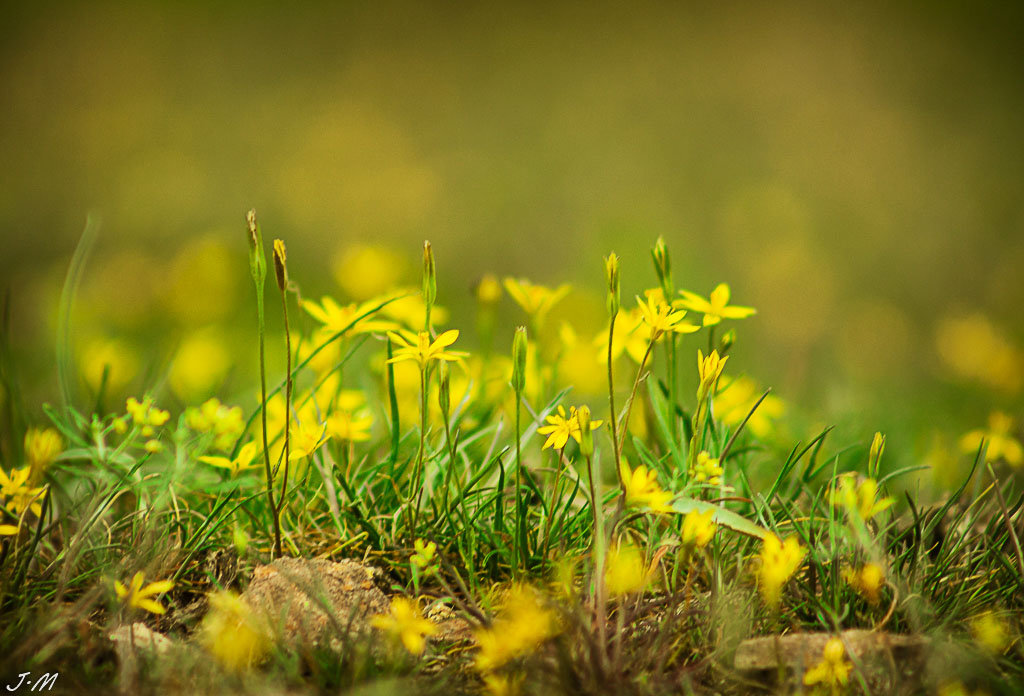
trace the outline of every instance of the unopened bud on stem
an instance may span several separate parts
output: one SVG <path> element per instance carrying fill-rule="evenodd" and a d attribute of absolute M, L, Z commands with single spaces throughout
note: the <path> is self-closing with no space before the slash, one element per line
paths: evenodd
<path fill-rule="evenodd" d="M 605 260 L 606 272 L 608 287 L 607 307 L 610 316 L 614 316 L 618 314 L 620 307 L 620 280 L 619 259 L 613 251 Z"/>
<path fill-rule="evenodd" d="M 513 368 L 512 373 L 511 384 L 517 395 L 521 395 L 525 388 L 526 374 L 527 351 L 528 345 L 526 328 L 521 326 L 516 329 L 514 336 L 512 350 Z"/>
<path fill-rule="evenodd" d="M 286 262 L 287 254 L 284 242 L 280 239 L 275 239 L 273 243 L 273 251 L 275 271 L 276 278 L 279 289 L 284 292 L 288 285 L 288 278 Z"/>
<path fill-rule="evenodd" d="M 577 410 L 576 414 L 578 423 L 580 428 L 580 442 L 579 446 L 580 454 L 586 458 L 592 457 L 594 453 L 594 439 L 591 422 L 591 413 L 589 407 L 585 405 L 581 405 Z"/>

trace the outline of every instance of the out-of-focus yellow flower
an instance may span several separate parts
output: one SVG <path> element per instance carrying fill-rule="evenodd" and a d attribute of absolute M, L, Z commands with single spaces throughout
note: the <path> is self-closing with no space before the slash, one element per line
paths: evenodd
<path fill-rule="evenodd" d="M 238 291 L 237 275 L 233 272 L 236 266 L 235 252 L 221 238 L 205 237 L 185 244 L 170 263 L 166 281 L 158 286 L 163 290 L 163 301 L 173 315 L 181 321 L 194 325 L 212 322 L 224 317 L 235 308 Z"/>
<path fill-rule="evenodd" d="M 232 672 L 241 672 L 259 662 L 267 652 L 270 644 L 268 629 L 258 618 L 247 603 L 237 595 L 227 590 L 209 594 L 209 603 L 210 609 L 203 621 L 200 631 L 200 642 L 205 648 L 219 663 Z"/>
<path fill-rule="evenodd" d="M 155 433 L 155 428 L 165 425 L 169 418 L 169 412 L 155 407 L 151 398 L 147 396 L 141 402 L 132 396 L 126 400 L 126 411 L 131 418 L 135 426 L 139 428 L 142 437 L 151 438 Z"/>
<path fill-rule="evenodd" d="M 700 483 L 706 483 L 712 486 L 716 486 L 720 485 L 724 471 L 718 458 L 712 458 L 705 450 L 698 454 L 694 467 L 690 470 L 689 474 L 691 478 Z"/>
<path fill-rule="evenodd" d="M 823 660 L 805 673 L 803 681 L 805 686 L 812 686 L 820 691 L 824 690 L 834 696 L 842 692 L 847 686 L 852 665 L 845 660 L 845 648 L 842 641 L 839 637 L 833 637 L 828 640 L 823 650 Z"/>
<path fill-rule="evenodd" d="M 560 384 L 573 387 L 576 394 L 585 395 L 601 395 L 607 387 L 606 372 L 599 368 L 600 364 L 594 358 L 593 350 L 589 341 L 580 340 L 572 326 L 567 322 L 562 322 L 559 328 L 559 337 L 561 348 L 558 356 L 557 371 Z"/>
<path fill-rule="evenodd" d="M 374 420 L 372 415 L 367 411 L 356 413 L 339 408 L 333 411 L 327 418 L 327 431 L 330 436 L 345 442 L 357 442 L 369 440 L 371 436 L 370 431 Z"/>
<path fill-rule="evenodd" d="M 0 536 L 12 536 L 18 534 L 20 530 L 20 525 L 0 524 Z"/>
<path fill-rule="evenodd" d="M 672 492 L 663 490 L 657 482 L 657 473 L 653 470 L 649 471 L 645 465 L 639 465 L 636 469 L 631 470 L 627 461 L 623 458 L 620 462 L 620 474 L 625 490 L 625 500 L 627 505 L 635 505 L 641 507 L 648 507 L 652 512 L 661 513 L 667 513 L 673 510 L 668 504 L 672 497 Z"/>
<path fill-rule="evenodd" d="M 206 433 L 214 433 L 213 446 L 219 450 L 226 450 L 232 447 L 245 428 L 242 410 L 239 406 L 229 407 L 221 403 L 218 398 L 210 398 L 199 407 L 188 407 L 185 411 L 185 418 L 187 426 L 195 432 Z"/>
<path fill-rule="evenodd" d="M 852 588 L 861 595 L 872 605 L 876 605 L 880 602 L 881 591 L 885 584 L 886 577 L 884 569 L 878 563 L 868 562 L 856 570 L 848 567 L 843 570 L 843 577 Z"/>
<path fill-rule="evenodd" d="M 107 378 L 106 387 L 108 392 L 117 393 L 121 392 L 137 374 L 139 369 L 139 360 L 137 352 L 123 340 L 98 338 L 86 342 L 81 353 L 80 370 L 87 385 L 94 390 L 99 390 L 105 373 Z"/>
<path fill-rule="evenodd" d="M 648 291 L 646 301 L 638 297 L 636 298 L 643 320 L 650 332 L 651 340 L 657 341 L 667 332 L 687 334 L 699 331 L 700 327 L 684 320 L 687 311 L 680 309 L 676 309 L 664 301 L 661 290 L 654 292 Z"/>
<path fill-rule="evenodd" d="M 255 458 L 260 451 L 260 446 L 255 442 L 249 442 L 241 447 L 236 458 L 232 460 L 226 457 L 220 456 L 200 456 L 198 460 L 216 467 L 227 469 L 230 473 L 232 477 L 236 476 L 242 471 L 259 467 L 261 463 Z"/>
<path fill-rule="evenodd" d="M 895 500 L 890 497 L 877 500 L 878 485 L 874 479 L 866 478 L 856 484 L 856 474 L 849 473 L 839 477 L 831 496 L 831 504 L 836 507 L 841 507 L 851 514 L 856 513 L 865 522 L 894 504 Z"/>
<path fill-rule="evenodd" d="M 719 377 L 718 388 L 714 400 L 715 413 L 718 421 L 730 427 L 738 426 L 749 413 L 763 393 L 752 379 L 745 377 L 730 378 L 727 374 Z M 748 420 L 745 428 L 759 438 L 764 438 L 772 432 L 775 420 L 785 414 L 785 403 L 776 396 L 770 394 L 764 398 Z"/>
<path fill-rule="evenodd" d="M 982 613 L 972 618 L 969 623 L 970 631 L 976 643 L 989 653 L 996 654 L 1001 654 L 1007 650 L 1011 643 L 1010 626 L 1004 618 L 990 610 Z"/>
<path fill-rule="evenodd" d="M 300 305 L 308 314 L 323 325 L 323 329 L 330 336 L 343 331 L 352 334 L 356 334 L 388 331 L 397 328 L 393 322 L 377 318 L 371 311 L 380 302 L 369 302 L 361 304 L 350 304 L 343 307 L 329 296 L 324 296 L 319 304 L 309 300 L 303 300 Z"/>
<path fill-rule="evenodd" d="M 308 366 L 318 375 L 323 376 L 334 370 L 340 361 L 342 356 L 340 340 L 332 340 L 335 334 L 323 326 L 312 332 L 308 339 L 303 339 L 296 335 L 292 336 L 292 347 L 296 366 L 308 362 Z"/>
<path fill-rule="evenodd" d="M 683 520 L 682 531 L 682 544 L 686 547 L 704 548 L 712 539 L 718 527 L 713 520 L 715 511 L 711 509 L 702 513 L 694 510 L 686 514 Z"/>
<path fill-rule="evenodd" d="M 381 245 L 360 245 L 351 246 L 343 250 L 335 257 L 332 268 L 336 282 L 348 296 L 358 301 L 363 301 L 383 294 L 393 289 L 404 278 L 409 266 L 406 258 L 395 250 Z"/>
<path fill-rule="evenodd" d="M 223 337 L 218 329 L 208 328 L 192 333 L 183 340 L 176 353 L 171 365 L 168 381 L 174 392 L 184 400 L 195 400 L 207 396 L 217 388 L 234 361 Z"/>
<path fill-rule="evenodd" d="M 164 447 L 162 443 L 157 439 L 153 438 L 146 441 L 143 446 L 143 449 L 147 452 L 151 454 L 156 454 L 163 451 Z"/>
<path fill-rule="evenodd" d="M 557 634 L 558 627 L 552 612 L 543 605 L 536 591 L 524 585 L 516 585 L 509 590 L 499 614 L 490 627 L 480 629 L 475 633 L 479 648 L 474 665 L 480 672 L 493 672 L 513 660 L 535 651 L 543 642 Z"/>
<path fill-rule="evenodd" d="M 570 287 L 567 283 L 554 289 L 531 283 L 528 279 L 507 277 L 504 281 L 504 287 L 510 296 L 533 320 L 536 326 L 542 326 L 548 313 L 554 305 L 568 294 Z"/>
<path fill-rule="evenodd" d="M 986 460 L 992 463 L 1003 460 L 1015 468 L 1019 467 L 1024 461 L 1024 450 L 1020 441 L 1013 434 L 1014 424 L 1013 419 L 1005 413 L 998 411 L 990 413 L 987 429 L 979 429 L 973 430 L 963 436 L 960 441 L 960 450 L 966 454 L 976 454 L 983 440 L 987 443 Z"/>
<path fill-rule="evenodd" d="M 639 363 L 646 352 L 651 336 L 651 329 L 645 322 L 639 308 L 628 310 L 622 310 L 617 317 L 614 327 L 612 359 L 616 360 L 625 351 L 634 362 Z M 597 357 L 600 363 L 607 364 L 609 333 L 607 329 L 597 334 L 592 344 L 598 347 Z"/>
<path fill-rule="evenodd" d="M 552 447 L 559 449 L 565 447 L 570 437 L 578 443 L 582 440 L 577 408 L 570 406 L 570 412 L 567 418 L 564 408 L 559 404 L 556 413 L 549 415 L 545 420 L 549 425 L 542 426 L 536 431 L 541 435 L 548 435 L 542 449 Z M 604 422 L 600 420 L 592 420 L 590 426 L 591 430 L 597 429 Z"/>
<path fill-rule="evenodd" d="M 19 518 L 27 508 L 37 516 L 41 514 L 41 504 L 45 494 L 45 487 L 34 487 L 28 484 L 31 474 L 31 468 L 27 466 L 11 470 L 10 474 L 5 473 L 0 467 L 0 504 L 12 514 Z"/>
<path fill-rule="evenodd" d="M 426 306 L 422 293 L 419 289 L 408 288 L 398 290 L 387 295 L 373 300 L 366 304 L 374 306 L 388 299 L 392 300 L 380 310 L 382 315 L 406 327 L 415 328 L 420 328 L 424 325 Z M 447 321 L 449 314 L 448 310 L 434 303 L 431 309 L 431 319 L 432 325 L 442 325 Z M 391 327 L 395 330 L 399 327 Z"/>
<path fill-rule="evenodd" d="M 493 696 L 518 696 L 521 692 L 521 688 L 524 676 L 520 674 L 513 675 L 488 673 L 483 676 L 484 685 L 487 693 Z"/>
<path fill-rule="evenodd" d="M 290 449 L 289 460 L 294 461 L 308 457 L 329 440 L 326 424 L 319 423 L 314 420 L 307 420 L 292 426 L 290 433 Z"/>
<path fill-rule="evenodd" d="M 760 558 L 760 566 L 758 570 L 758 583 L 759 589 L 766 603 L 774 608 L 780 601 L 782 588 L 799 568 L 806 553 L 806 549 L 801 546 L 796 536 L 792 536 L 786 539 L 784 543 L 774 533 L 770 533 L 764 538 Z"/>
<path fill-rule="evenodd" d="M 450 330 L 442 333 L 435 339 L 431 341 L 429 333 L 422 331 L 415 335 L 408 332 L 389 332 L 388 336 L 398 347 L 393 353 L 393 357 L 389 362 L 393 363 L 408 360 L 416 361 L 423 370 L 431 360 L 454 362 L 465 358 L 469 353 L 445 350 L 456 341 L 459 335 L 459 330 Z"/>
<path fill-rule="evenodd" d="M 713 393 L 715 384 L 721 375 L 728 358 L 728 357 L 720 357 L 717 350 L 712 350 L 710 354 L 705 357 L 701 350 L 698 349 L 698 359 L 697 363 L 698 367 L 699 383 L 697 397 L 699 402 L 704 402 L 709 394 Z"/>
<path fill-rule="evenodd" d="M 711 293 L 708 300 L 690 291 L 681 290 L 682 299 L 677 301 L 680 306 L 686 309 L 698 312 L 703 314 L 703 326 L 709 326 L 717 324 L 723 319 L 743 319 L 756 313 L 755 308 L 729 305 L 730 291 L 728 284 L 721 283 Z"/>
<path fill-rule="evenodd" d="M 988 318 L 979 313 L 967 316 L 944 318 L 937 326 L 935 336 L 937 352 L 945 364 L 959 377 L 977 381 L 991 388 L 1010 394 L 1018 394 L 1024 382 L 1024 354 L 1006 338 Z"/>
<path fill-rule="evenodd" d="M 611 598 L 641 591 L 647 586 L 650 577 L 640 551 L 632 544 L 625 542 L 609 547 L 606 559 L 606 566 L 604 578 L 606 588 Z"/>
<path fill-rule="evenodd" d="M 63 450 L 64 446 L 62 439 L 55 429 L 49 428 L 44 429 L 36 428 L 29 428 L 26 433 L 24 439 L 24 449 L 26 461 L 31 471 L 31 479 L 38 482 L 45 471 L 56 459 Z"/>
<path fill-rule="evenodd" d="M 370 622 L 373 626 L 386 632 L 395 640 L 400 642 L 412 655 L 421 655 L 426 645 L 426 637 L 436 633 L 437 627 L 430 621 L 423 617 L 419 607 L 415 602 L 404 597 L 396 597 L 392 599 L 390 613 L 374 617 Z"/>
<path fill-rule="evenodd" d="M 501 299 L 502 293 L 501 283 L 494 274 L 485 274 L 475 286 L 475 294 L 478 301 L 484 305 L 494 305 Z"/>
<path fill-rule="evenodd" d="M 170 580 L 157 581 L 143 587 L 144 575 L 143 571 L 139 571 L 133 576 L 128 588 L 119 581 L 114 581 L 114 588 L 117 595 L 128 607 L 143 609 L 155 614 L 164 614 L 167 610 L 151 597 L 170 591 L 174 586 L 174 582 Z"/>

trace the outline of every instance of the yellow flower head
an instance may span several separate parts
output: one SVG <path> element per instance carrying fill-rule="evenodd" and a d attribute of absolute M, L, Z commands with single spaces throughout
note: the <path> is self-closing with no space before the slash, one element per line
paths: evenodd
<path fill-rule="evenodd" d="M 18 469 L 14 469 L 8 474 L 0 468 L 0 504 L 12 514 L 19 517 L 28 509 L 37 516 L 41 514 L 41 503 L 46 494 L 44 487 L 34 487 L 30 485 L 31 469 L 27 466 Z"/>
<path fill-rule="evenodd" d="M 607 553 L 604 579 L 606 587 L 610 596 L 615 597 L 640 591 L 646 587 L 650 578 L 639 550 L 633 545 L 629 543 L 621 543 L 611 547 Z"/>
<path fill-rule="evenodd" d="M 867 521 L 894 504 L 895 500 L 891 498 L 885 498 L 876 501 L 878 487 L 876 480 L 869 478 L 863 479 L 858 485 L 856 481 L 856 475 L 851 473 L 840 477 L 837 485 L 832 492 L 831 500 L 832 506 L 844 508 L 850 514 L 858 514 L 862 520 Z"/>
<path fill-rule="evenodd" d="M 702 402 L 705 401 L 708 395 L 713 393 L 715 383 L 721 375 L 728 357 L 720 357 L 717 350 L 712 350 L 710 354 L 705 357 L 701 350 L 698 350 L 698 373 L 700 381 L 697 394 L 698 401 Z"/>
<path fill-rule="evenodd" d="M 625 351 L 634 362 L 640 363 L 647 349 L 652 334 L 649 326 L 645 323 L 642 313 L 638 307 L 631 309 L 623 309 L 619 314 L 615 322 L 612 349 L 612 361 L 616 360 Z M 606 364 L 608 356 L 609 330 L 603 330 L 595 336 L 592 344 L 598 348 L 597 358 L 600 363 Z"/>
<path fill-rule="evenodd" d="M 244 428 L 244 420 L 242 410 L 239 406 L 229 407 L 223 404 L 216 398 L 210 398 L 199 407 L 190 407 L 185 410 L 185 420 L 189 428 L 196 432 L 214 434 L 213 446 L 220 450 L 226 450 L 232 447 L 236 439 L 241 435 Z"/>
<path fill-rule="evenodd" d="M 846 568 L 843 573 L 843 577 L 852 588 L 866 599 L 871 605 L 876 605 L 880 602 L 881 591 L 885 584 L 885 570 L 877 563 L 870 562 L 865 564 L 858 569 Z"/>
<path fill-rule="evenodd" d="M 960 441 L 961 450 L 966 454 L 975 454 L 980 447 L 983 440 L 987 442 L 986 455 L 986 461 L 993 463 L 1004 459 L 1011 467 L 1018 468 L 1024 461 L 1024 448 L 1019 440 L 1014 435 L 1014 423 L 1012 418 L 1004 412 L 996 411 L 989 415 L 988 429 L 976 429 L 963 436 Z"/>
<path fill-rule="evenodd" d="M 691 510 L 684 518 L 682 528 L 682 544 L 687 547 L 704 548 L 712 539 L 718 527 L 713 520 L 715 510 L 710 509 L 703 513 Z"/>
<path fill-rule="evenodd" d="M 359 301 L 368 300 L 391 290 L 401 281 L 407 272 L 408 264 L 405 257 L 393 249 L 377 245 L 356 245 L 345 249 L 337 255 L 333 262 L 332 267 L 335 279 L 348 296 Z"/>
<path fill-rule="evenodd" d="M 230 671 L 240 672 L 259 662 L 269 649 L 269 631 L 258 619 L 248 604 L 233 592 L 225 591 L 212 593 L 209 597 L 210 609 L 203 621 L 200 633 L 200 642 L 218 662 Z"/>
<path fill-rule="evenodd" d="M 763 398 L 755 411 L 751 411 L 762 395 L 764 390 L 757 385 L 754 380 L 744 376 L 733 378 L 723 374 L 718 380 L 718 388 L 714 397 L 715 414 L 720 423 L 732 427 L 737 426 L 749 415 L 745 428 L 759 438 L 764 438 L 772 432 L 776 420 L 785 414 L 786 402 L 773 394 L 769 394 Z"/>
<path fill-rule="evenodd" d="M 545 641 L 557 633 L 558 627 L 552 612 L 544 606 L 537 592 L 528 586 L 516 585 L 509 590 L 497 617 L 489 628 L 482 628 L 475 633 L 479 649 L 474 663 L 480 672 L 493 672 L 513 660 L 533 652 Z"/>
<path fill-rule="evenodd" d="M 705 451 L 701 451 L 698 455 L 694 467 L 690 470 L 689 474 L 691 478 L 700 483 L 706 483 L 712 486 L 717 486 L 721 484 L 724 471 L 718 458 L 713 458 Z"/>
<path fill-rule="evenodd" d="M 329 438 L 326 424 L 317 423 L 313 420 L 306 420 L 301 423 L 293 426 L 290 431 L 290 449 L 289 460 L 293 461 L 306 458 L 326 443 Z"/>
<path fill-rule="evenodd" d="M 646 301 L 636 297 L 643 320 L 650 330 L 651 340 L 659 340 L 666 332 L 684 333 L 692 333 L 699 331 L 700 327 L 683 320 L 686 315 L 686 310 L 676 309 L 664 301 L 662 293 L 660 289 L 655 292 L 648 291 Z"/>
<path fill-rule="evenodd" d="M 972 636 L 977 644 L 989 653 L 996 654 L 1003 654 L 1011 644 L 1009 623 L 990 609 L 972 618 L 969 625 Z"/>
<path fill-rule="evenodd" d="M 459 335 L 459 330 L 450 330 L 442 333 L 431 342 L 429 332 L 421 331 L 415 335 L 408 332 L 388 332 L 388 336 L 398 347 L 393 354 L 393 358 L 388 362 L 393 363 L 408 360 L 416 361 L 423 370 L 431 360 L 454 362 L 463 359 L 469 353 L 445 350 L 456 341 Z"/>
<path fill-rule="evenodd" d="M 506 290 L 515 302 L 530 316 L 538 326 L 542 324 L 547 314 L 556 303 L 567 295 L 570 289 L 570 285 L 564 284 L 555 289 L 551 289 L 540 285 L 536 285 L 525 279 L 518 279 L 506 277 L 503 284 Z"/>
<path fill-rule="evenodd" d="M 396 597 L 392 599 L 390 613 L 374 617 L 371 622 L 373 626 L 384 631 L 394 640 L 400 642 L 412 655 L 418 655 L 422 653 L 426 645 L 426 637 L 435 634 L 437 630 L 436 625 L 424 618 L 417 603 L 405 597 Z"/>
<path fill-rule="evenodd" d="M 806 549 L 801 546 L 796 536 L 792 536 L 786 539 L 784 544 L 774 533 L 770 533 L 764 538 L 760 559 L 760 566 L 758 570 L 758 581 L 759 589 L 766 603 L 773 607 L 779 604 L 782 588 L 799 568 L 806 553 Z"/>
<path fill-rule="evenodd" d="M 661 513 L 670 513 L 672 509 L 668 504 L 672 497 L 672 492 L 663 490 L 657 482 L 657 473 L 653 470 L 648 470 L 646 466 L 640 465 L 632 471 L 627 462 L 623 458 L 620 463 L 620 474 L 625 490 L 625 501 L 627 505 L 635 505 L 641 507 L 648 507 L 652 512 Z"/>
<path fill-rule="evenodd" d="M 52 428 L 41 429 L 31 428 L 26 432 L 24 439 L 24 448 L 26 460 L 35 480 L 39 479 L 43 473 L 63 450 L 63 441 L 59 434 Z"/>
<path fill-rule="evenodd" d="M 135 426 L 140 428 L 141 436 L 149 438 L 155 434 L 155 428 L 163 425 L 169 420 L 169 412 L 154 407 L 150 397 L 145 397 L 141 402 L 133 397 L 129 397 L 126 402 L 126 411 L 130 416 Z"/>
<path fill-rule="evenodd" d="M 480 279 L 475 288 L 476 297 L 480 304 L 487 306 L 494 306 L 501 298 L 502 293 L 501 284 L 496 276 L 492 274 L 487 274 Z"/>
<path fill-rule="evenodd" d="M 577 443 L 581 443 L 581 432 L 577 407 L 570 407 L 570 412 L 567 418 L 564 408 L 560 405 L 557 409 L 557 413 L 547 416 L 546 420 L 548 424 L 537 429 L 539 435 L 548 435 L 542 449 L 553 447 L 557 449 L 564 448 L 571 436 Z M 595 430 L 602 425 L 603 421 L 593 419 L 590 423 L 590 430 Z"/>
<path fill-rule="evenodd" d="M 143 587 L 144 575 L 143 571 L 138 571 L 133 577 L 127 588 L 119 581 L 114 581 L 114 589 L 119 599 L 128 607 L 143 609 L 155 614 L 164 614 L 166 609 L 156 601 L 152 597 L 171 590 L 174 586 L 174 582 L 170 580 L 157 581 Z"/>
<path fill-rule="evenodd" d="M 426 542 L 421 539 L 414 540 L 414 552 L 410 559 L 411 563 L 422 570 L 424 569 L 433 568 L 437 565 L 436 552 L 436 545 L 434 541 Z"/>
<path fill-rule="evenodd" d="M 236 476 L 242 471 L 259 467 L 261 462 L 255 458 L 260 451 L 260 446 L 255 442 L 249 442 L 241 447 L 236 458 L 232 460 L 226 457 L 220 456 L 202 456 L 197 459 L 207 464 L 220 468 L 226 469 L 230 472 L 232 477 Z"/>
<path fill-rule="evenodd" d="M 369 302 L 359 305 L 353 303 L 344 307 L 328 296 L 324 296 L 319 304 L 309 300 L 302 301 L 301 306 L 309 315 L 322 324 L 327 332 L 332 335 L 343 331 L 354 334 L 388 331 L 397 328 L 393 322 L 374 318 L 372 311 L 379 303 Z"/>
<path fill-rule="evenodd" d="M 168 382 L 175 393 L 184 400 L 197 400 L 206 396 L 215 391 L 231 367 L 234 359 L 224 336 L 218 328 L 207 328 L 192 332 L 183 339 L 173 359 L 168 377 Z"/>
<path fill-rule="evenodd" d="M 730 299 L 730 287 L 723 282 L 715 288 L 707 300 L 691 291 L 681 290 L 682 299 L 677 302 L 683 308 L 704 314 L 702 326 L 709 326 L 717 324 L 723 319 L 743 319 L 756 313 L 755 308 L 739 306 L 730 306 L 728 303 Z"/>
<path fill-rule="evenodd" d="M 805 686 L 812 686 L 822 690 L 826 689 L 833 694 L 838 694 L 846 687 L 852 665 L 845 660 L 845 648 L 841 638 L 833 637 L 828 640 L 823 650 L 823 660 L 805 673 L 803 681 Z"/>

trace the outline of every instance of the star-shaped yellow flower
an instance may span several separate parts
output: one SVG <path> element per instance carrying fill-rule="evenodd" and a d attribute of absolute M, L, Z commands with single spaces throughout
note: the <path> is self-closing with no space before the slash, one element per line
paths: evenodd
<path fill-rule="evenodd" d="M 249 442 L 241 447 L 238 454 L 234 460 L 221 456 L 200 456 L 198 460 L 216 467 L 226 469 L 230 472 L 232 477 L 237 476 L 242 470 L 259 467 L 259 462 L 254 461 L 259 450 L 257 443 L 253 442 Z"/>
<path fill-rule="evenodd" d="M 703 317 L 703 326 L 709 326 L 717 324 L 723 319 L 743 319 L 756 313 L 755 308 L 740 306 L 729 306 L 730 290 L 728 284 L 721 283 L 711 292 L 710 297 L 706 299 L 690 291 L 681 290 L 682 299 L 677 302 L 683 308 L 702 313 Z"/>
<path fill-rule="evenodd" d="M 1013 434 L 1013 419 L 1005 413 L 997 411 L 990 414 L 988 428 L 973 430 L 962 437 L 960 441 L 961 451 L 967 454 L 973 454 L 977 452 L 983 440 L 987 442 L 986 456 L 987 462 L 995 462 L 1002 459 L 1015 468 L 1019 467 L 1024 461 L 1024 448 L 1021 443 Z"/>
<path fill-rule="evenodd" d="M 128 606 L 132 608 L 139 608 L 157 614 L 164 614 L 167 610 L 151 597 L 171 590 L 174 586 L 174 582 L 170 580 L 157 581 L 143 587 L 144 575 L 143 571 L 138 571 L 133 577 L 127 588 L 119 581 L 115 581 L 114 586 L 117 596 Z"/>
<path fill-rule="evenodd" d="M 700 327 L 689 322 L 683 321 L 686 314 L 685 310 L 674 308 L 663 300 L 662 292 L 648 292 L 646 301 L 636 297 L 645 324 L 649 327 L 651 339 L 657 341 L 667 332 L 684 333 L 692 333 L 699 331 Z"/>
<path fill-rule="evenodd" d="M 324 296 L 319 304 L 309 300 L 302 301 L 301 305 L 304 310 L 317 321 L 321 323 L 329 333 L 334 334 L 344 330 L 357 334 L 387 331 L 396 328 L 395 324 L 386 320 L 374 319 L 372 314 L 368 314 L 376 305 L 372 303 L 350 304 L 343 307 L 329 296 Z"/>
<path fill-rule="evenodd" d="M 422 369 L 432 360 L 455 362 L 465 357 L 469 354 L 461 351 L 450 351 L 445 349 L 454 343 L 459 336 L 459 330 L 450 330 L 442 333 L 431 342 L 429 332 L 421 331 L 415 335 L 408 331 L 398 332 L 392 331 L 387 334 L 398 347 L 388 362 L 393 363 L 408 360 L 416 361 Z"/>
<path fill-rule="evenodd" d="M 503 284 L 506 290 L 513 299 L 538 324 L 542 324 L 547 314 L 554 305 L 568 294 L 571 286 L 564 284 L 554 289 L 539 285 L 533 284 L 529 280 L 506 277 Z"/>
<path fill-rule="evenodd" d="M 620 473 L 625 489 L 625 500 L 627 505 L 647 506 L 652 512 L 665 513 L 672 511 L 667 502 L 672 498 L 672 493 L 661 488 L 657 481 L 657 473 L 653 470 L 648 470 L 646 466 L 640 465 L 632 471 L 624 458 L 620 463 Z"/>
<path fill-rule="evenodd" d="M 550 424 L 538 428 L 537 432 L 541 435 L 549 435 L 542 448 L 543 450 L 552 447 L 558 449 L 564 448 L 571 436 L 578 444 L 581 440 L 581 431 L 576 407 L 571 407 L 568 418 L 563 407 L 558 405 L 557 413 L 549 415 L 545 420 Z M 604 421 L 599 420 L 593 420 L 590 427 L 592 431 L 598 428 Z"/>
<path fill-rule="evenodd" d="M 386 632 L 394 639 L 402 643 L 411 654 L 418 655 L 422 653 L 426 645 L 426 636 L 432 635 L 437 632 L 437 627 L 430 621 L 424 618 L 417 604 L 412 600 L 402 597 L 396 597 L 392 600 L 390 614 L 375 616 L 371 621 L 371 625 Z"/>

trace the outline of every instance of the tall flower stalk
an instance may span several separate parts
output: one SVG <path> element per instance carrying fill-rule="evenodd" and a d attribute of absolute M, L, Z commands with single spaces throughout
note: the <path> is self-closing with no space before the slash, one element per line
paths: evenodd
<path fill-rule="evenodd" d="M 521 448 L 521 404 L 525 383 L 527 352 L 528 345 L 526 327 L 520 326 L 515 331 L 512 350 L 513 364 L 511 383 L 516 398 L 515 419 L 516 471 L 515 506 L 516 511 L 515 524 L 515 531 L 513 536 L 514 568 L 518 575 L 521 559 L 525 554 L 525 524 L 523 513 L 521 485 L 522 481 Z"/>

